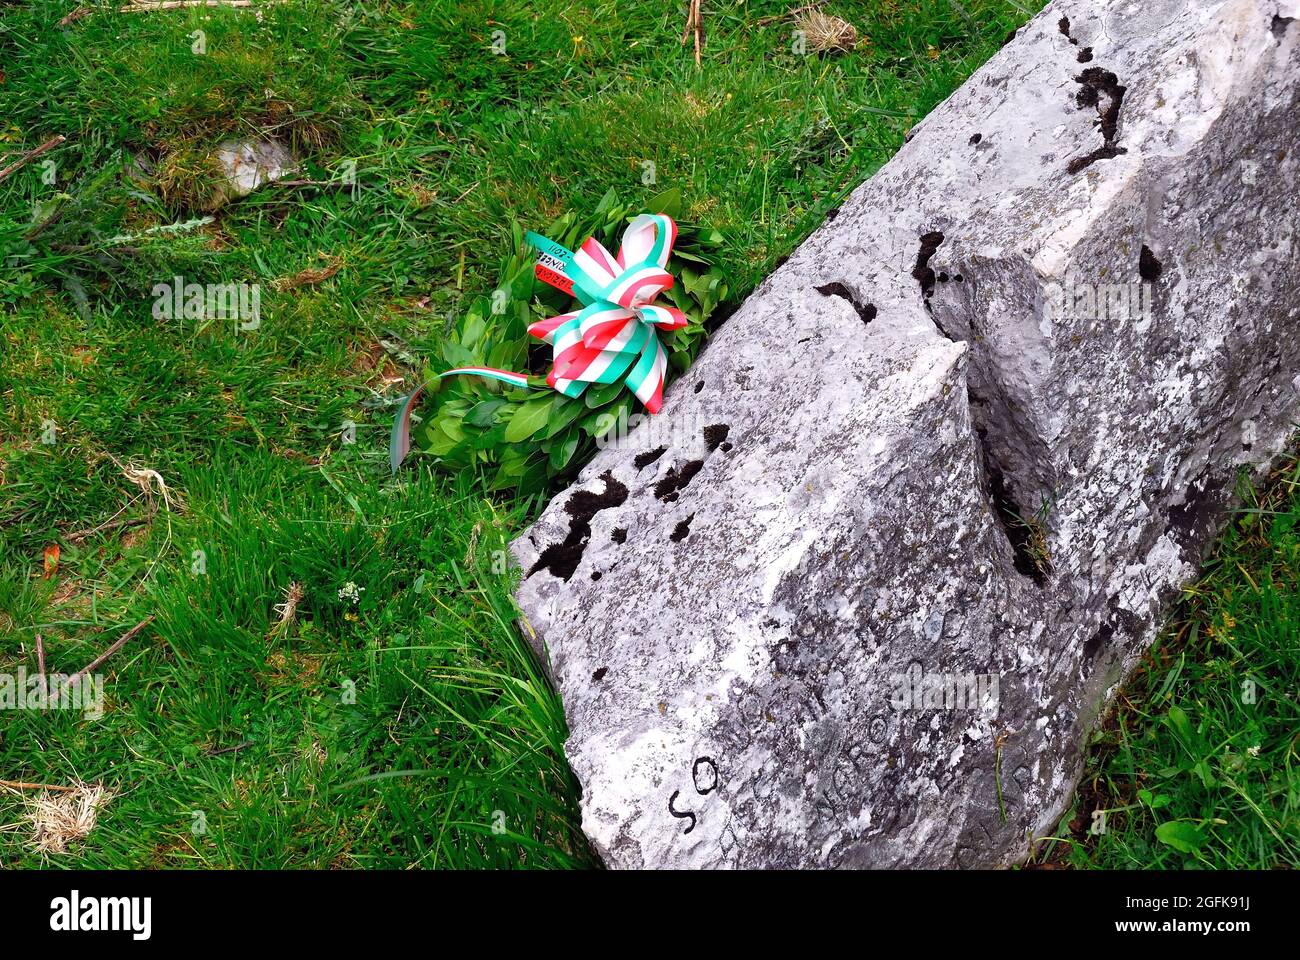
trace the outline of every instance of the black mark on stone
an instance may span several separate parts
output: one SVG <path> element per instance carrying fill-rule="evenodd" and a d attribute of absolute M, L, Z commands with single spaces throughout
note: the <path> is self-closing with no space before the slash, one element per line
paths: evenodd
<path fill-rule="evenodd" d="M 692 775 L 697 793 L 701 795 L 707 795 L 717 788 L 719 779 L 717 766 L 713 759 L 707 756 L 701 756 L 694 761 L 692 768 Z"/>
<path fill-rule="evenodd" d="M 639 470 L 657 461 L 666 451 L 666 446 L 661 446 L 654 450 L 644 452 L 638 455 L 634 459 L 634 466 Z"/>
<path fill-rule="evenodd" d="M 673 502 L 677 500 L 679 491 L 686 487 L 703 466 L 703 459 L 689 461 L 678 467 L 672 467 L 658 483 L 655 488 L 655 496 L 666 502 Z"/>
<path fill-rule="evenodd" d="M 627 487 L 615 479 L 610 471 L 606 471 L 601 477 L 605 484 L 603 493 L 581 490 L 573 494 L 565 505 L 565 510 L 570 516 L 570 528 L 564 542 L 546 547 L 528 573 L 530 577 L 540 569 L 547 569 L 552 575 L 567 581 L 571 578 L 581 559 L 591 534 L 591 521 L 600 510 L 621 505 L 625 502 L 628 494 Z"/>
<path fill-rule="evenodd" d="M 592 680 L 598 682 L 604 679 L 608 671 L 608 667 L 601 667 L 594 671 L 592 675 Z"/>
<path fill-rule="evenodd" d="M 611 539 L 614 543 L 621 544 L 627 541 L 627 530 L 624 528 L 615 528 L 612 532 Z"/>
<path fill-rule="evenodd" d="M 730 428 L 728 424 L 717 424 L 704 427 L 703 434 L 707 449 L 710 453 L 714 450 L 728 438 Z"/>
<path fill-rule="evenodd" d="M 1099 117 L 1104 145 L 1084 156 L 1076 158 L 1067 165 L 1067 171 L 1071 174 L 1077 174 L 1098 160 L 1113 158 L 1128 151 L 1117 145 L 1119 115 L 1125 90 L 1114 73 L 1099 67 L 1089 67 L 1074 79 L 1082 86 L 1076 95 L 1076 103 L 1079 109 L 1095 108 Z"/>
<path fill-rule="evenodd" d="M 733 449 L 733 445 L 729 442 L 724 442 L 720 445 L 720 449 L 724 452 L 729 452 Z"/>
<path fill-rule="evenodd" d="M 687 538 L 690 532 L 690 524 L 696 514 L 693 513 L 682 521 L 677 524 L 673 532 L 670 536 L 671 542 L 679 542 Z"/>
<path fill-rule="evenodd" d="M 975 133 L 970 137 L 969 142 L 970 145 L 977 145 L 981 142 L 982 138 L 982 133 Z"/>
<path fill-rule="evenodd" d="M 919 283 L 923 297 L 928 299 L 933 291 L 936 276 L 935 272 L 929 265 L 930 260 L 944 240 L 944 233 L 937 231 L 932 231 L 921 235 L 919 249 L 916 262 L 911 274 Z"/>
<path fill-rule="evenodd" d="M 835 296 L 847 300 L 852 306 L 864 323 L 869 323 L 875 318 L 877 311 L 873 304 L 862 304 L 850 289 L 841 282 L 832 282 L 815 288 L 817 292 L 825 296 Z"/>
<path fill-rule="evenodd" d="M 944 240 L 944 233 L 937 231 L 931 231 L 920 236 L 921 243 L 912 275 L 918 281 L 923 297 L 923 305 L 932 318 L 938 331 L 950 341 L 959 342 L 957 338 L 944 326 L 935 314 L 930 301 L 933 291 L 937 273 L 929 265 L 930 260 Z"/>
<path fill-rule="evenodd" d="M 704 381 L 700 380 L 695 386 L 693 392 L 698 395 L 703 389 L 705 385 Z"/>
<path fill-rule="evenodd" d="M 1148 281 L 1158 280 L 1162 273 L 1163 267 L 1149 247 L 1143 245 L 1140 252 L 1139 263 L 1139 274 L 1142 279 Z"/>
<path fill-rule="evenodd" d="M 1294 22 L 1295 18 L 1278 15 L 1274 15 L 1271 22 L 1270 29 L 1274 36 L 1280 38 L 1283 36 L 1290 24 Z"/>
<path fill-rule="evenodd" d="M 1069 41 L 1072 45 L 1079 46 L 1079 41 L 1070 34 L 1070 23 L 1068 17 L 1062 17 L 1058 23 L 1058 29 Z M 1093 57 L 1093 47 L 1082 47 L 1077 56 L 1077 61 L 1081 63 L 1086 63 L 1091 61 Z"/>
<path fill-rule="evenodd" d="M 674 791 L 670 797 L 668 803 L 668 810 L 673 817 L 680 819 L 689 819 L 690 823 L 683 832 L 683 834 L 689 834 L 694 828 L 696 824 L 696 818 L 695 814 L 689 811 L 679 811 L 675 809 L 674 804 L 681 791 Z"/>
<path fill-rule="evenodd" d="M 599 571 L 594 571 L 591 575 L 591 581 L 599 581 L 603 574 Z"/>
<path fill-rule="evenodd" d="M 828 222 L 833 221 L 838 215 L 840 211 L 840 207 L 834 207 L 827 211 L 824 218 Z"/>

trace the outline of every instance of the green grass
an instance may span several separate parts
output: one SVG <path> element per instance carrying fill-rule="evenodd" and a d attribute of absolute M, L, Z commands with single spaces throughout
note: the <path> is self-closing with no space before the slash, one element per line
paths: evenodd
<path fill-rule="evenodd" d="M 563 712 L 515 630 L 502 549 L 542 505 L 487 498 L 480 478 L 435 476 L 426 461 L 389 479 L 385 443 L 394 405 L 462 305 L 492 284 L 512 219 L 534 228 L 566 209 L 590 209 L 611 186 L 632 202 L 679 186 L 690 218 L 722 229 L 732 297 L 739 300 L 856 185 L 894 154 L 908 128 L 950 92 L 1038 7 L 1006 0 L 837 0 L 829 6 L 870 40 L 844 57 L 795 56 L 790 22 L 759 23 L 798 3 L 726 0 L 707 4 L 704 66 L 678 41 L 686 9 L 652 0 L 275 4 L 260 11 L 206 9 L 118 15 L 110 2 L 63 28 L 66 2 L 5 3 L 0 29 L 0 167 L 58 133 L 69 141 L 0 183 L 0 652 L 0 673 L 33 668 L 35 634 L 43 635 L 53 670 L 74 671 L 145 616 L 156 618 L 105 666 L 108 707 L 98 721 L 67 712 L 12 712 L 0 726 L 0 779 L 105 782 L 118 792 L 88 840 L 47 861 L 57 866 L 579 866 L 593 863 L 577 825 L 576 785 L 563 760 Z M 355 168 L 356 186 L 270 185 L 209 215 L 211 150 L 226 138 L 274 132 L 295 146 L 304 167 L 295 180 L 330 181 Z M 178 274 L 191 281 L 261 284 L 261 328 L 240 332 L 230 322 L 154 318 L 152 288 Z M 1213 745 L 1230 735 L 1237 755 L 1257 739 L 1240 715 L 1187 711 Z M 1290 784 L 1291 745 L 1262 730 L 1253 765 Z M 21 829 L 0 833 L 0 864 L 31 867 L 43 863 Z M 128 467 L 156 469 L 178 500 L 169 506 L 126 476 Z M 293 583 L 304 590 L 292 628 L 276 630 L 276 609 Z M 23 798 L 0 792 L 0 825 L 22 821 Z M 1259 847 L 1252 862 L 1294 862 L 1294 846 Z M 1135 833 L 1125 855 L 1168 858 Z M 61 545 L 58 573 L 43 577 L 43 550 Z M 1207 815 L 1181 792 L 1177 816 Z M 338 271 L 318 282 L 295 276 L 330 264 Z M 1203 632 L 1185 660 L 1205 665 Z M 1164 729 L 1134 714 L 1141 736 Z M 81 538 L 72 533 L 127 520 Z"/>
<path fill-rule="evenodd" d="M 570 777 L 560 757 L 563 717 L 511 627 L 507 582 L 492 572 L 493 558 L 521 511 L 497 509 L 425 478 L 387 491 L 357 476 L 355 457 L 334 456 L 321 483 L 308 482 L 301 467 L 271 453 L 219 443 L 201 463 L 177 464 L 169 471 L 188 503 L 175 517 L 162 510 L 140 542 L 105 536 L 88 549 L 65 549 L 59 582 L 29 579 L 7 586 L 3 606 L 21 623 L 34 625 L 16 638 L 30 649 L 31 630 L 43 630 L 52 667 L 69 672 L 90 660 L 124 625 L 147 612 L 157 619 L 112 663 L 104 718 L 84 721 L 77 713 L 18 711 L 6 723 L 0 768 L 21 778 L 65 783 L 72 775 L 113 784 L 123 791 L 94 842 L 78 849 L 82 866 L 456 866 L 571 865 L 586 858 L 573 824 Z M 305 595 L 295 630 L 276 632 L 273 606 L 290 583 L 302 584 Z M 507 837 L 491 836 L 492 810 L 506 811 Z M 9 865 L 37 862 L 10 842 Z M 195 810 L 206 817 L 208 835 L 191 835 Z M 338 595 L 348 581 L 358 586 L 358 605 Z M 58 598 L 63 583 L 75 588 L 67 599 Z"/>

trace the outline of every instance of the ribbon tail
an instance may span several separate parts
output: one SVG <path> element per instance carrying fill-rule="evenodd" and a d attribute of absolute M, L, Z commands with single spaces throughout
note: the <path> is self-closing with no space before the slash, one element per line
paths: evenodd
<path fill-rule="evenodd" d="M 427 384 L 421 384 L 404 400 L 394 420 L 390 436 L 389 453 L 391 474 L 395 475 L 410 449 L 410 418 L 415 403 Z"/>
<path fill-rule="evenodd" d="M 427 381 L 418 387 L 404 399 L 394 420 L 390 435 L 389 449 L 390 471 L 394 476 L 410 450 L 410 421 L 414 406 L 427 385 Z M 527 375 L 485 367 L 466 367 L 452 369 L 436 375 L 435 379 L 461 375 L 471 375 L 500 381 L 517 388 L 527 389 L 529 385 Z"/>
<path fill-rule="evenodd" d="M 488 379 L 496 380 L 518 388 L 528 388 L 528 382 L 527 375 L 492 368 L 480 367 L 453 368 L 437 375 L 438 379 L 459 375 L 479 376 Z"/>
<path fill-rule="evenodd" d="M 612 277 L 604 266 L 599 254 L 593 256 L 591 251 L 595 248 L 585 244 L 577 254 L 563 246 L 539 234 L 529 231 L 525 235 L 526 241 L 538 251 L 538 261 L 534 267 L 534 275 L 545 283 L 588 304 L 598 298 L 602 289 L 608 285 Z M 606 252 L 603 259 L 611 259 Z"/>

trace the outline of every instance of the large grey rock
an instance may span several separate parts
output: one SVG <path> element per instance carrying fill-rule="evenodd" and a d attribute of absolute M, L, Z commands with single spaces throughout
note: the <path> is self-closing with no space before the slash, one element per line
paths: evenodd
<path fill-rule="evenodd" d="M 1055 2 L 916 129 L 907 146 L 752 295 L 668 396 L 663 412 L 599 455 L 512 548 L 525 573 L 517 598 L 543 646 L 572 730 L 566 752 L 582 784 L 583 828 L 611 867 L 976 866 L 1014 863 L 1063 813 L 1080 768 L 1082 740 L 1116 686 L 1143 651 L 1224 515 L 1238 469 L 1265 465 L 1285 445 L 1297 413 L 1300 360 L 1296 177 L 1300 162 L 1300 0 Z"/>

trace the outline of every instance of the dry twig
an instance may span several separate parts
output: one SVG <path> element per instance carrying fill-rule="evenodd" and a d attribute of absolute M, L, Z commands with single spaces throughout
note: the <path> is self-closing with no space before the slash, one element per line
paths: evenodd
<path fill-rule="evenodd" d="M 191 7 L 230 7 L 239 8 L 255 6 L 253 0 L 136 0 L 132 3 L 118 8 L 118 13 L 125 13 L 146 12 Z M 269 5 L 265 3 L 255 5 Z"/>
<path fill-rule="evenodd" d="M 330 180 L 302 179 L 271 180 L 266 186 L 282 187 L 308 187 L 331 188 L 343 190 L 350 190 L 354 189 L 353 185 L 342 179 Z"/>
<path fill-rule="evenodd" d="M 273 280 L 271 285 L 279 292 L 283 292 L 303 286 L 312 286 L 332 278 L 344 264 L 342 258 L 335 256 L 327 256 L 326 261 L 326 266 L 319 268 L 306 268 L 293 275 Z"/>
<path fill-rule="evenodd" d="M 74 22 L 88 16 L 95 11 L 93 8 L 81 6 L 75 8 L 61 19 L 58 23 L 59 26 L 64 27 L 68 26 Z"/>
<path fill-rule="evenodd" d="M 683 46 L 693 35 L 694 43 L 694 55 L 697 66 L 701 65 L 701 53 L 703 41 L 701 0 L 690 0 L 686 25 L 681 40 Z"/>
<path fill-rule="evenodd" d="M 19 781 L 0 780 L 0 788 L 4 788 L 16 791 L 23 790 L 42 790 L 60 792 L 68 792 L 75 791 L 77 787 L 60 785 Z"/>
<path fill-rule="evenodd" d="M 206 756 L 213 757 L 227 754 L 237 752 L 253 745 L 253 741 L 249 740 L 228 746 L 219 748 L 208 747 L 204 752 Z"/>
<path fill-rule="evenodd" d="M 147 521 L 148 517 L 114 517 L 94 527 L 71 532 L 64 535 L 64 540 L 70 543 L 77 543 L 98 533 L 122 527 L 140 525 Z"/>
<path fill-rule="evenodd" d="M 35 641 L 38 664 L 38 669 L 43 694 L 48 694 L 48 681 L 46 675 L 46 662 L 43 636 L 38 632 L 35 636 Z"/>
<path fill-rule="evenodd" d="M 52 706 L 59 697 L 93 670 L 99 667 L 117 652 L 146 626 L 154 620 L 154 616 L 150 615 L 129 630 L 98 657 L 89 664 L 68 678 L 60 689 L 54 693 L 50 700 Z"/>
<path fill-rule="evenodd" d="M 7 167 L 0 171 L 0 180 L 4 179 L 17 170 L 34 159 L 65 142 L 67 138 L 63 135 L 57 135 L 39 146 L 28 151 Z"/>

